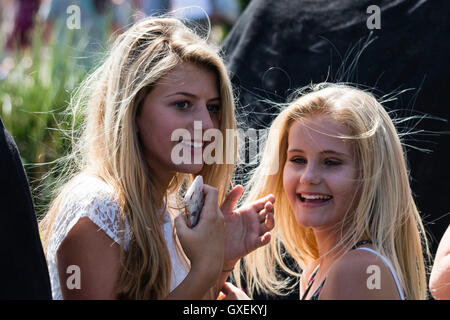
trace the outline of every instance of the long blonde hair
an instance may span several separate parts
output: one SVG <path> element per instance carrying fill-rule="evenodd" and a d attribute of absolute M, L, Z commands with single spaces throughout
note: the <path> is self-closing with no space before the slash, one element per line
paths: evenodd
<path fill-rule="evenodd" d="M 50 238 L 52 225 L 58 212 L 61 201 L 65 197 L 74 178 L 86 172 L 95 175 L 113 187 L 118 199 L 122 222 L 127 221 L 130 227 L 130 241 L 128 250 L 125 254 L 116 291 L 118 297 L 126 299 L 157 299 L 165 297 L 169 293 L 171 273 L 170 255 L 161 228 L 161 209 L 169 194 L 177 194 L 183 184 L 192 179 L 192 175 L 177 173 L 171 182 L 168 190 L 163 190 L 156 182 L 142 150 L 136 131 L 135 121 L 139 106 L 154 85 L 180 63 L 189 62 L 213 71 L 217 76 L 221 101 L 220 128 L 224 138 L 226 129 L 236 130 L 233 95 L 228 75 L 218 50 L 178 20 L 169 17 L 143 19 L 117 37 L 104 62 L 83 82 L 71 104 L 74 122 L 82 119 L 81 134 L 73 136 L 73 148 L 69 157 L 70 163 L 65 169 L 69 176 L 65 177 L 66 184 L 59 190 L 45 218 L 40 224 L 46 249 Z M 233 175 L 234 164 L 205 164 L 201 172 L 205 182 L 219 190 L 219 204 L 223 201 Z"/>
<path fill-rule="evenodd" d="M 326 114 L 347 127 L 351 134 L 340 138 L 349 139 L 352 143 L 359 174 L 357 181 L 358 191 L 353 212 L 346 214 L 340 226 L 342 232 L 340 241 L 335 248 L 349 248 L 362 239 L 371 239 L 376 250 L 389 259 L 398 275 L 405 294 L 408 299 L 426 299 L 426 275 L 425 256 L 429 257 L 428 245 L 424 228 L 410 188 L 407 165 L 399 135 L 389 115 L 378 101 L 370 94 L 348 85 L 323 83 L 311 87 L 307 94 L 301 94 L 278 115 L 271 126 L 261 163 L 252 175 L 247 186 L 246 201 L 252 201 L 272 192 L 277 199 L 274 205 L 276 225 L 273 231 L 273 239 L 269 245 L 247 256 L 244 260 L 244 267 L 247 285 L 251 294 L 256 290 L 283 294 L 288 282 L 277 275 L 277 266 L 294 277 L 301 276 L 297 268 L 287 266 L 282 257 L 283 252 L 287 251 L 295 261 L 301 270 L 319 257 L 317 245 L 312 229 L 303 227 L 298 224 L 283 188 L 283 171 L 288 143 L 288 134 L 292 123 L 314 114 Z M 237 281 L 240 282 L 239 268 L 234 274 Z M 345 224 L 347 232 L 342 231 Z M 272 168 L 278 164 L 280 168 Z"/>

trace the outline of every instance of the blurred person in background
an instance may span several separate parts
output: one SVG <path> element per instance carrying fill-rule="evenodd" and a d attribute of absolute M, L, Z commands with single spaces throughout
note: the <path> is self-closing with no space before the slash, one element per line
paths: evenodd
<path fill-rule="evenodd" d="M 34 23 L 34 18 L 39 8 L 40 4 L 40 0 L 17 0 L 13 2 L 14 10 L 14 26 L 7 38 L 6 48 L 9 50 L 16 48 L 21 48 L 25 47 L 29 45 L 31 41 L 29 34 L 33 27 Z M 7 5 L 11 6 L 11 2 L 8 2 Z"/>
<path fill-rule="evenodd" d="M 450 224 L 443 236 L 438 247 L 432 271 L 430 277 L 429 283 L 430 291 L 434 298 L 440 300 L 450 300 Z"/>
<path fill-rule="evenodd" d="M 4 126 L 0 117 L 0 200 L 2 204 L 0 208 L 0 240 L 2 244 L 0 248 L 0 299 L 32 299 L 47 300 L 51 299 L 50 279 L 40 238 L 34 208 L 28 183 L 18 150 L 14 140 Z"/>

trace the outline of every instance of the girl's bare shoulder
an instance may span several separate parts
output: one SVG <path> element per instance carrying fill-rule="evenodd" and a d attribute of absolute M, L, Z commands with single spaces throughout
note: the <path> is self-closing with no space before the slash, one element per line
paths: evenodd
<path fill-rule="evenodd" d="M 325 283 L 320 296 L 321 299 L 361 299 L 365 300 L 380 299 L 398 299 L 400 298 L 394 278 L 390 269 L 380 256 L 368 251 L 355 249 L 348 252 L 334 263 L 328 272 Z"/>

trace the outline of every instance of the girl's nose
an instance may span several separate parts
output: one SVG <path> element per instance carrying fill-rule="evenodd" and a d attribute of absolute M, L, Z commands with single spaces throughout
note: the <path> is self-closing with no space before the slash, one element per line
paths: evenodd
<path fill-rule="evenodd" d="M 200 110 L 197 118 L 196 121 L 201 121 L 202 127 L 202 128 L 204 131 L 210 129 L 215 128 L 215 125 L 211 115 L 210 111 L 208 110 L 206 105 L 204 105 Z"/>
<path fill-rule="evenodd" d="M 301 175 L 300 180 L 301 183 L 306 184 L 320 184 L 321 180 L 320 173 L 319 171 L 314 164 L 311 164 L 309 162 Z"/>

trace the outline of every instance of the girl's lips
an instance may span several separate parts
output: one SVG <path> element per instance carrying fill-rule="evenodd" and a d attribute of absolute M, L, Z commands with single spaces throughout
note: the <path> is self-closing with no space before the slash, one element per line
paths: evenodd
<path fill-rule="evenodd" d="M 197 152 L 202 152 L 202 155 L 207 145 L 207 143 L 203 142 L 185 141 L 184 141 L 180 138 L 181 139 L 177 142 L 182 145 L 184 149 L 190 150 L 191 154 L 193 154 Z"/>
<path fill-rule="evenodd" d="M 324 206 L 328 205 L 329 203 L 332 199 L 332 197 L 328 199 L 313 199 L 315 200 L 310 199 L 306 199 L 301 197 L 301 194 L 296 194 L 297 200 L 300 206 L 307 208 L 312 208 Z"/>

